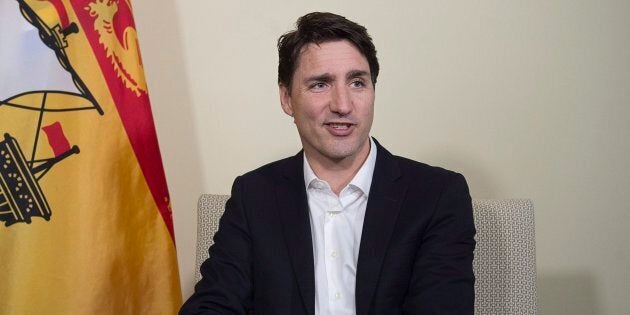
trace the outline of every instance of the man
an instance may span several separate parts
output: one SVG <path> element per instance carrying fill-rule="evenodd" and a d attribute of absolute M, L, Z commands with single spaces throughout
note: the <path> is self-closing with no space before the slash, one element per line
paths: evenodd
<path fill-rule="evenodd" d="M 358 314 L 472 314 L 474 297 L 472 264 L 475 234 L 470 197 L 464 177 L 459 174 L 392 155 L 369 136 L 374 110 L 375 85 L 379 70 L 375 48 L 365 28 L 340 16 L 329 13 L 310 13 L 298 19 L 296 30 L 281 36 L 278 43 L 279 57 L 279 87 L 282 110 L 294 119 L 304 150 L 292 157 L 269 164 L 237 178 L 210 251 L 210 258 L 200 267 L 203 278 L 196 286 L 195 292 L 182 308 L 182 314 Z"/>

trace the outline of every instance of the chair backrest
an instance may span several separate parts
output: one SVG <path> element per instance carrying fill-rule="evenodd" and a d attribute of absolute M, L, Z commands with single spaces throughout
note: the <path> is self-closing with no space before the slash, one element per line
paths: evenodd
<path fill-rule="evenodd" d="M 195 276 L 196 281 L 201 280 L 200 270 L 200 266 L 209 257 L 208 248 L 214 243 L 213 238 L 215 233 L 218 229 L 219 221 L 224 211 L 225 205 L 230 196 L 228 195 L 204 194 L 199 197 L 198 203 L 197 238 Z"/>
<path fill-rule="evenodd" d="M 476 278 L 475 289 L 475 314 L 504 314 L 525 315 L 536 314 L 536 275 L 535 252 L 534 213 L 532 202 L 526 199 L 507 199 L 505 200 L 473 200 L 474 217 L 477 230 L 475 256 L 473 264 Z M 218 227 L 218 223 L 229 195 L 221 195 L 203 194 L 198 201 L 197 247 L 196 256 L 196 281 L 200 279 L 199 271 L 201 263 L 208 258 L 208 249 L 213 243 L 212 239 Z"/>
<path fill-rule="evenodd" d="M 534 210 L 531 200 L 523 199 L 508 199 L 506 200 L 473 200 L 473 212 L 477 231 L 475 255 L 473 266 L 476 278 L 475 289 L 475 314 L 512 314 L 525 315 L 536 314 L 537 309 Z"/>

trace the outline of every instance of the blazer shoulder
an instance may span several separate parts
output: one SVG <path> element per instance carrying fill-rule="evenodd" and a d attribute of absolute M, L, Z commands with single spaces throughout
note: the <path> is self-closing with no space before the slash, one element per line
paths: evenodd
<path fill-rule="evenodd" d="M 301 172 L 302 166 L 302 155 L 301 151 L 294 156 L 284 158 L 264 165 L 243 174 L 238 177 L 239 181 L 250 183 L 254 182 L 259 184 L 266 183 L 270 183 L 284 174 L 291 173 Z"/>
<path fill-rule="evenodd" d="M 393 159 L 397 162 L 404 177 L 407 177 L 411 180 L 433 181 L 444 182 L 449 182 L 458 179 L 463 179 L 465 180 L 463 175 L 457 172 L 440 167 L 431 165 L 413 160 L 408 158 L 397 156 L 393 156 Z"/>
<path fill-rule="evenodd" d="M 410 184 L 446 184 L 458 180 L 466 182 L 462 174 L 440 167 L 431 165 L 393 154 L 385 148 L 375 139 L 374 140 L 378 149 L 377 162 L 376 166 L 379 173 L 390 174 L 394 179 L 399 178 Z"/>

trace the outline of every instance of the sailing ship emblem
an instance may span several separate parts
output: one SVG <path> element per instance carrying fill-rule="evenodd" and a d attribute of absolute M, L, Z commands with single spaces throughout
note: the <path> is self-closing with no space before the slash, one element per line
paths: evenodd
<path fill-rule="evenodd" d="M 22 111 L 29 111 L 38 116 L 32 148 L 30 156 L 25 153 L 19 143 L 31 139 L 18 139 L 5 130 L 0 130 L 3 134 L 0 140 L 0 219 L 7 227 L 17 223 L 32 223 L 31 217 L 40 217 L 47 221 L 52 217 L 52 210 L 39 183 L 45 174 L 51 170 L 53 166 L 71 156 L 80 153 L 79 147 L 75 145 L 71 146 L 64 133 L 61 124 L 57 122 L 42 127 L 44 114 L 94 110 L 103 116 L 103 110 L 73 67 L 66 53 L 68 45 L 67 38 L 80 30 L 75 23 L 68 23 L 66 12 L 58 12 L 63 9 L 63 4 L 57 0 L 32 2 L 35 6 L 49 5 L 57 11 L 59 17 L 54 25 L 44 19 L 24 0 L 17 0 L 22 14 L 29 23 L 36 28 L 43 44 L 53 50 L 61 67 L 71 75 L 72 81 L 78 92 L 55 90 L 36 90 L 22 92 L 0 101 L 0 116 L 4 107 Z M 38 144 L 42 130 L 47 138 L 55 156 L 45 158 L 37 158 Z"/>

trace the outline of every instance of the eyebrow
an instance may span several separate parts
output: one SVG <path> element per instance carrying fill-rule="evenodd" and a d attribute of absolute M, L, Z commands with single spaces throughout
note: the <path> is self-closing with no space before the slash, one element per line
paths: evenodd
<path fill-rule="evenodd" d="M 309 77 L 304 80 L 305 83 L 316 81 L 326 82 L 330 82 L 333 81 L 334 77 L 332 74 L 328 73 L 323 73 L 325 74 L 316 75 Z"/>
<path fill-rule="evenodd" d="M 305 83 L 316 81 L 323 82 L 332 82 L 335 78 L 332 74 L 328 73 L 323 73 L 325 74 L 316 75 L 309 77 L 304 80 Z M 359 77 L 365 77 L 363 76 L 369 77 L 370 75 L 371 74 L 367 71 L 363 70 L 352 70 L 346 74 L 346 79 L 358 78 Z"/>
<path fill-rule="evenodd" d="M 367 71 L 361 70 L 352 70 L 346 75 L 347 79 L 355 78 L 360 77 L 366 76 L 369 77 L 370 75 L 371 74 Z"/>

